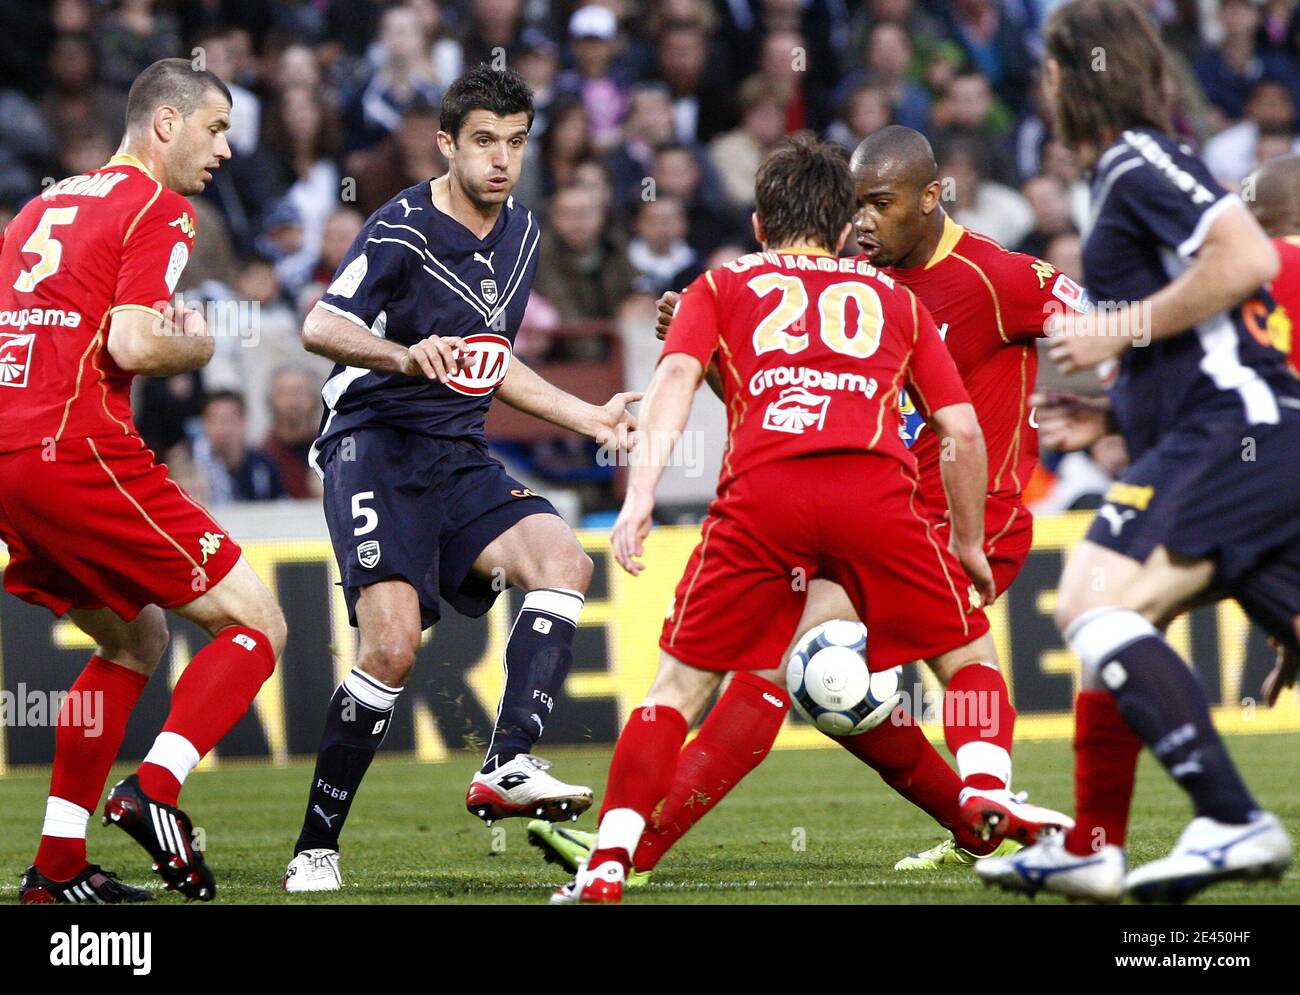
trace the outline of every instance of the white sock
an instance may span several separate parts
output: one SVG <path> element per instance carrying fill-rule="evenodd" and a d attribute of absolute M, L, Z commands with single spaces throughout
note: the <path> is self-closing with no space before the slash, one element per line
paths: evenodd
<path fill-rule="evenodd" d="M 159 734 L 143 762 L 154 764 L 168 770 L 182 786 L 190 772 L 196 767 L 201 758 L 197 750 L 186 738 L 175 733 L 165 732 Z"/>
<path fill-rule="evenodd" d="M 392 709 L 401 693 L 402 689 L 389 687 L 372 676 L 354 668 L 343 680 L 342 687 L 355 700 L 376 711 L 387 711 Z"/>
<path fill-rule="evenodd" d="M 621 849 L 626 852 L 630 863 L 645 827 L 645 819 L 634 810 L 629 808 L 618 808 L 606 813 L 600 823 L 597 840 L 596 849 Z"/>
<path fill-rule="evenodd" d="M 47 800 L 45 816 L 42 831 L 42 836 L 70 839 L 85 839 L 90 812 L 80 806 L 61 798 L 50 796 Z"/>
<path fill-rule="evenodd" d="M 1009 788 L 1011 777 L 1011 757 L 1007 750 L 992 743 L 978 742 L 969 742 L 958 748 L 955 754 L 959 777 L 964 781 L 972 775 L 977 774 L 991 775 L 1001 781 L 1004 787 Z"/>

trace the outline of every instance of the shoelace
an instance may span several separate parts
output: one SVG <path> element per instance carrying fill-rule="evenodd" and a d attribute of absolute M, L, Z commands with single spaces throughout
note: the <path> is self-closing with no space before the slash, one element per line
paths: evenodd
<path fill-rule="evenodd" d="M 552 765 L 552 763 L 536 755 L 530 754 L 522 754 L 518 757 L 527 761 L 538 770 L 548 770 Z"/>

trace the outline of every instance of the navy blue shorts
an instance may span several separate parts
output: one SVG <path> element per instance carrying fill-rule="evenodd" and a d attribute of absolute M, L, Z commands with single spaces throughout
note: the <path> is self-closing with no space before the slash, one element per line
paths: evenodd
<path fill-rule="evenodd" d="M 442 440 L 385 427 L 371 427 L 340 438 L 324 460 L 324 507 L 353 627 L 356 623 L 356 603 L 362 587 L 390 578 L 403 578 L 418 591 L 423 629 L 434 625 L 440 617 L 440 596 L 461 613 L 475 618 L 487 612 L 500 592 L 487 577 L 472 572 L 473 564 L 485 547 L 520 520 L 538 513 L 557 514 L 551 503 L 512 478 L 484 446 L 470 441 Z"/>
<path fill-rule="evenodd" d="M 1181 556 L 1215 562 L 1214 589 L 1236 599 L 1261 628 L 1300 651 L 1292 620 L 1300 611 L 1300 414 L 1284 407 L 1279 425 L 1253 425 L 1232 421 L 1190 427 L 1167 434 L 1110 488 L 1086 539 L 1142 562 L 1160 545 Z"/>

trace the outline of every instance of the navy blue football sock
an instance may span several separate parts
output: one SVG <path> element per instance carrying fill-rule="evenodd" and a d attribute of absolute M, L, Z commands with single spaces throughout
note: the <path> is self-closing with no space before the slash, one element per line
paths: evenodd
<path fill-rule="evenodd" d="M 1134 612 L 1103 608 L 1080 617 L 1067 633 L 1071 644 L 1088 665 L 1094 665 L 1104 687 L 1113 695 L 1122 718 L 1153 752 L 1177 783 L 1191 796 L 1197 815 L 1235 824 L 1246 822 L 1258 807 L 1241 778 L 1212 722 L 1207 699 L 1195 674 L 1151 625 Z"/>
<path fill-rule="evenodd" d="M 528 592 L 510 633 L 505 652 L 506 680 L 497 719 L 482 769 L 485 774 L 491 772 L 520 754 L 529 752 L 540 737 L 572 663 L 572 649 L 578 618 L 584 602 L 583 596 L 575 591 L 547 588 Z"/>
<path fill-rule="evenodd" d="M 370 676 L 354 669 L 336 690 L 330 702 L 302 828 L 294 850 L 295 855 L 311 848 L 337 849 L 340 835 L 358 788 L 391 723 L 393 707 L 401 690 L 388 687 Z"/>

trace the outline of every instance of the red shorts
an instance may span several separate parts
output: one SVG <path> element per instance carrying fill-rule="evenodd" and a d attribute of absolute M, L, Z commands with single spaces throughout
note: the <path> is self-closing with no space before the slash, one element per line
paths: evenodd
<path fill-rule="evenodd" d="M 16 596 L 62 616 L 71 608 L 94 610 L 107 607 L 129 622 L 149 603 L 170 609 L 194 600 L 228 574 L 242 554 L 238 546 L 198 503 L 174 483 L 137 436 L 112 436 L 95 439 L 75 438 L 60 441 L 51 456 L 43 446 L 0 455 L 0 538 L 8 547 L 10 561 L 4 572 L 4 588 Z"/>
<path fill-rule="evenodd" d="M 894 459 L 866 453 L 845 453 L 773 462 L 744 473 L 712 504 L 701 537 L 678 586 L 673 609 L 661 632 L 660 648 L 689 665 L 708 670 L 764 670 L 778 667 L 802 614 L 809 579 L 816 576 L 841 584 L 868 628 L 868 664 L 876 672 L 955 649 L 983 635 L 989 627 L 969 581 L 922 508 L 910 470 Z"/>
<path fill-rule="evenodd" d="M 985 539 L 985 550 L 994 580 L 996 593 L 999 598 L 1007 591 L 1019 574 L 1029 554 L 1033 539 L 1033 519 L 1029 510 L 1019 503 L 991 497 L 986 504 Z M 946 546 L 949 538 L 949 521 L 941 517 L 936 523 L 937 534 Z"/>

